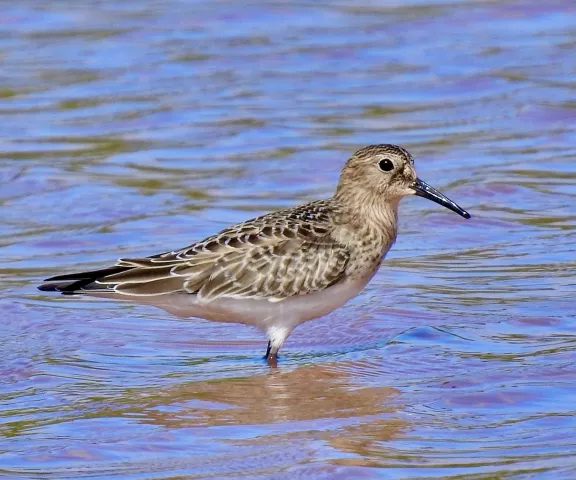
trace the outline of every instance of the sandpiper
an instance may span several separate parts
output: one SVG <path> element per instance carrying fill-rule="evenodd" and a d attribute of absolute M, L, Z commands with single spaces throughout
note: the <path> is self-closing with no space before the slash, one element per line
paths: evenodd
<path fill-rule="evenodd" d="M 269 340 L 265 357 L 270 365 L 275 365 L 278 351 L 295 327 L 306 321 L 325 315 L 341 306 L 360 292 L 374 275 L 397 236 L 397 213 L 399 201 L 405 196 L 416 195 L 429 199 L 467 218 L 469 214 L 455 203 L 416 177 L 413 158 L 403 147 L 387 144 L 364 147 L 352 155 L 343 168 L 335 194 L 330 198 L 267 214 L 235 225 L 185 248 L 142 258 L 122 258 L 113 266 L 98 270 L 50 277 L 38 288 L 43 291 L 58 292 L 69 295 L 80 294 L 133 301 L 156 306 L 180 317 L 197 317 L 220 322 L 235 322 L 255 326 L 264 332 Z"/>

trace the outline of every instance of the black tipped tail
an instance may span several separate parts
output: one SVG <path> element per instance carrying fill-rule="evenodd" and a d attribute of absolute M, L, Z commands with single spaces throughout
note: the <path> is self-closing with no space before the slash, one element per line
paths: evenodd
<path fill-rule="evenodd" d="M 44 280 L 46 282 L 38 286 L 38 290 L 45 292 L 58 292 L 67 295 L 82 294 L 91 291 L 104 289 L 107 287 L 93 283 L 98 280 L 109 275 L 115 274 L 130 269 L 130 267 L 111 267 L 106 269 L 55 276 Z"/>
<path fill-rule="evenodd" d="M 39 291 L 48 292 L 55 292 L 66 293 L 66 290 L 72 285 L 78 282 L 74 281 L 72 282 L 49 283 L 44 283 L 37 287 Z M 72 293 L 74 292 L 69 292 Z"/>

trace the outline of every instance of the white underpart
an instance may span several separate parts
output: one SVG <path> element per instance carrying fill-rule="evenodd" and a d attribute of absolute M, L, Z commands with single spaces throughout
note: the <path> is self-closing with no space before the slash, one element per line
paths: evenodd
<path fill-rule="evenodd" d="M 359 293 L 372 278 L 372 274 L 364 278 L 352 280 L 346 279 L 322 291 L 290 297 L 283 300 L 253 299 L 217 298 L 209 302 L 203 302 L 195 294 L 177 293 L 165 295 L 134 297 L 136 296 L 126 296 L 126 300 L 143 304 L 152 305 L 163 309 L 172 314 L 183 318 L 198 317 L 218 322 L 235 323 L 240 323 L 256 327 L 265 333 L 271 342 L 273 350 L 278 350 L 296 326 L 309 320 L 323 316 L 340 307 Z M 113 298 L 120 300 L 124 299 L 122 295 L 106 294 L 97 294 L 93 296 Z"/>

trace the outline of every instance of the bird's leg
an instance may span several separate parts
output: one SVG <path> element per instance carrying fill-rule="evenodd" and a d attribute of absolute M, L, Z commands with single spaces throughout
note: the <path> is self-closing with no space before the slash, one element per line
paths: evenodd
<path fill-rule="evenodd" d="M 269 341 L 265 357 L 264 357 L 269 367 L 276 368 L 277 366 L 277 357 L 278 347 L 273 346 L 272 342 L 270 341 Z"/>
<path fill-rule="evenodd" d="M 272 345 L 270 339 L 268 342 L 266 353 L 264 357 L 264 359 L 268 360 L 271 351 Z"/>
<path fill-rule="evenodd" d="M 277 357 L 278 347 L 273 346 L 272 342 L 270 341 L 269 341 L 265 358 L 267 363 L 269 367 L 273 368 L 277 368 L 278 361 Z"/>
<path fill-rule="evenodd" d="M 273 368 L 277 366 L 277 355 L 279 350 L 292 330 L 284 327 L 272 327 L 267 331 L 269 340 L 265 358 L 269 366 L 273 367 Z"/>

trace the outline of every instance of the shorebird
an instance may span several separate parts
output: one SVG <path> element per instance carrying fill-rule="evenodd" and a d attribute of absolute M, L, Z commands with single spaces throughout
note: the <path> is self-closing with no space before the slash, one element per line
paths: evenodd
<path fill-rule="evenodd" d="M 197 317 L 220 322 L 234 322 L 255 326 L 268 336 L 268 346 L 265 357 L 270 365 L 276 365 L 278 351 L 296 326 L 327 314 L 343 305 L 361 291 L 372 278 L 397 237 L 398 203 L 404 196 L 415 195 L 429 199 L 469 219 L 469 214 L 454 202 L 418 178 L 415 171 L 413 158 L 405 148 L 388 144 L 366 146 L 353 154 L 343 167 L 335 194 L 330 198 L 271 213 L 231 226 L 203 240 L 184 248 L 143 258 L 122 258 L 113 266 L 99 270 L 61 275 L 49 278 L 37 288 L 43 291 L 74 295 L 79 294 L 133 301 L 156 306 L 180 317 Z"/>

